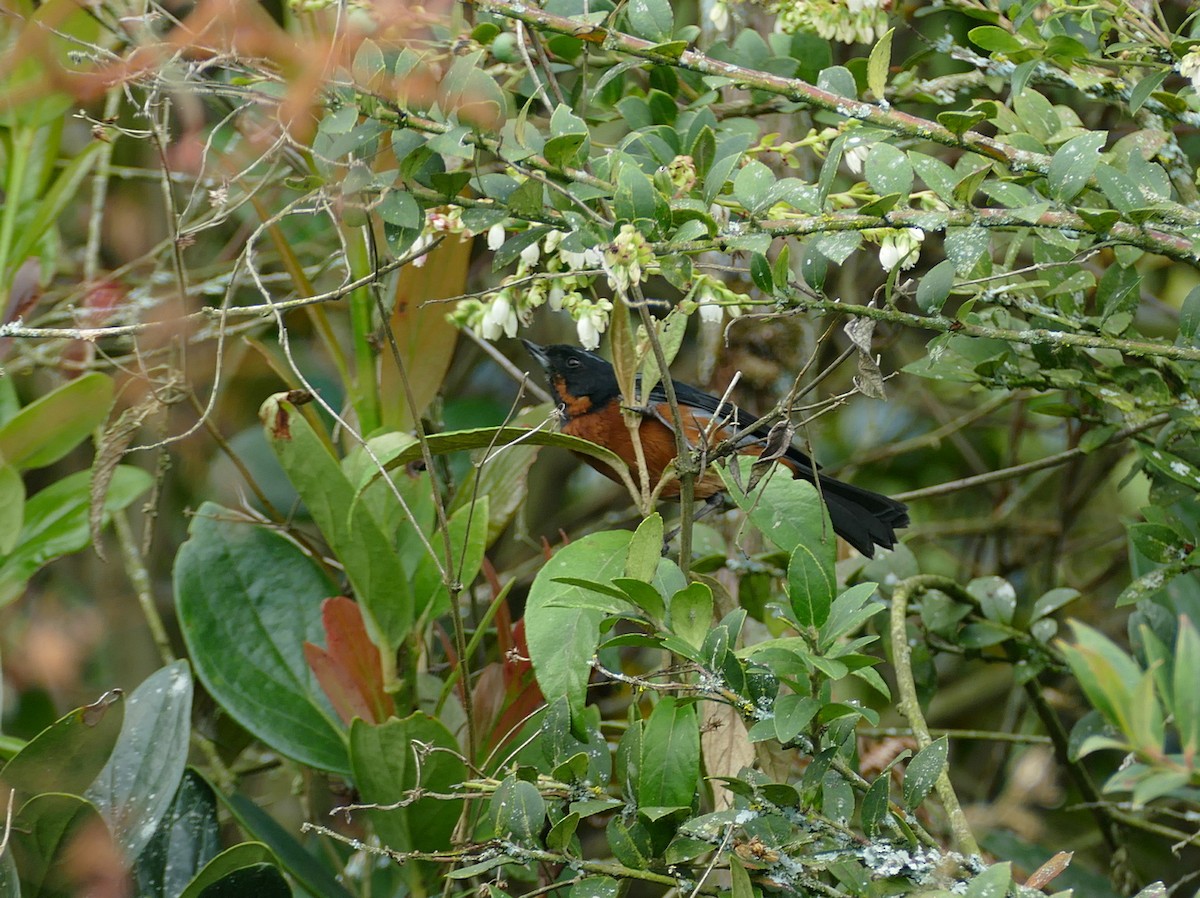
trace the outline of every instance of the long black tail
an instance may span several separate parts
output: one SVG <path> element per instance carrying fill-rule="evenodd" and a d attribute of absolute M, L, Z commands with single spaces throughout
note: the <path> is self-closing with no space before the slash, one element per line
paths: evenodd
<path fill-rule="evenodd" d="M 834 531 L 866 557 L 873 557 L 876 545 L 891 549 L 897 542 L 896 529 L 908 526 L 909 520 L 906 505 L 881 494 L 822 475 L 820 479 L 820 490 L 827 506 Z"/>

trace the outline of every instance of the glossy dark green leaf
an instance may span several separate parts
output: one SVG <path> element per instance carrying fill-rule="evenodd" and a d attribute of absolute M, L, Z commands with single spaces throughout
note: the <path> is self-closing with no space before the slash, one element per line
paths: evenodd
<path fill-rule="evenodd" d="M 1128 525 L 1128 533 L 1133 546 L 1149 560 L 1158 563 L 1164 563 L 1184 557 L 1189 553 L 1183 545 L 1183 540 L 1172 528 L 1159 524 L 1142 523 Z"/>
<path fill-rule="evenodd" d="M 252 895 L 256 898 L 292 898 L 292 890 L 278 869 L 272 864 L 264 863 L 241 868 L 210 884 L 199 894 L 199 898 L 243 898 L 248 895 Z"/>
<path fill-rule="evenodd" d="M 360 605 L 364 608 L 368 631 L 383 655 L 390 660 L 412 626 L 414 610 L 410 580 L 392 546 L 366 504 L 355 501 L 355 489 L 330 452 L 295 406 L 284 398 L 286 393 L 269 397 L 260 410 L 267 440 L 335 555 L 341 561 Z M 385 665 L 385 678 L 390 679 L 393 672 Z"/>
<path fill-rule="evenodd" d="M 195 515 L 186 541 L 177 555 L 174 574 L 177 613 L 198 676 L 214 698 L 241 725 L 281 753 L 319 769 L 349 773 L 349 764 L 342 732 L 303 656 L 303 642 L 324 643 L 320 603 L 337 591 L 310 559 L 285 537 L 245 520 L 237 513 L 208 502 Z"/>
<path fill-rule="evenodd" d="M 828 619 L 836 588 L 836 578 L 834 567 L 836 549 L 831 540 L 823 539 L 822 533 L 810 532 L 805 540 L 793 550 L 788 563 L 787 589 L 792 609 L 797 621 L 804 627 L 821 627 Z"/>
<path fill-rule="evenodd" d="M 178 898 L 199 898 L 208 888 L 217 884 L 237 871 L 275 864 L 275 859 L 268 846 L 255 842 L 245 842 L 231 847 L 213 857 L 189 883 Z M 228 895 L 247 893 L 230 893 L 222 889 L 219 894 Z"/>
<path fill-rule="evenodd" d="M 193 770 L 187 770 L 184 775 L 174 796 L 153 837 L 138 856 L 134 870 L 139 895 L 143 898 L 174 898 L 182 893 L 195 876 L 220 850 L 220 836 L 217 814 L 216 796 L 207 782 Z"/>
<path fill-rule="evenodd" d="M 663 698 L 656 704 L 645 725 L 641 739 L 640 770 L 637 793 L 638 807 L 689 807 L 694 800 L 700 771 L 700 736 L 695 704 L 682 704 L 669 696 Z"/>
<path fill-rule="evenodd" d="M 511 838 L 523 844 L 538 844 L 540 833 L 545 822 L 546 808 L 545 800 L 534 784 L 509 776 L 496 789 L 490 801 L 490 815 L 497 833 Z"/>
<path fill-rule="evenodd" d="M 98 845 L 104 845 L 109 837 L 103 819 L 91 803 L 77 796 L 55 793 L 44 793 L 31 799 L 23 805 L 14 817 L 8 852 L 16 863 L 22 895 L 33 896 L 43 895 L 56 897 L 77 894 L 68 879 L 66 856 L 76 838 L 95 838 Z"/>
<path fill-rule="evenodd" d="M 1081 192 L 1094 173 L 1100 161 L 1100 151 L 1107 140 L 1107 131 L 1094 131 L 1073 138 L 1062 145 L 1054 154 L 1047 176 L 1052 195 L 1063 202 L 1069 202 Z"/>
<path fill-rule="evenodd" d="M 774 704 L 774 724 L 775 736 L 782 745 L 786 745 L 794 739 L 809 725 L 820 709 L 820 704 L 812 697 L 789 693 L 777 697 Z"/>
<path fill-rule="evenodd" d="M 860 813 L 860 818 L 864 833 L 870 838 L 878 836 L 889 811 L 889 792 L 891 775 L 890 771 L 885 771 L 874 780 L 863 797 Z"/>
<path fill-rule="evenodd" d="M 751 255 L 750 266 L 751 277 L 754 284 L 765 293 L 771 294 L 775 288 L 771 265 L 765 256 L 756 253 Z"/>
<path fill-rule="evenodd" d="M 468 774 L 459 755 L 456 740 L 440 721 L 419 712 L 401 720 L 393 719 L 377 726 L 357 719 L 352 723 L 350 738 L 351 764 L 355 781 L 364 803 L 390 805 L 412 797 L 411 790 L 420 788 L 435 793 L 450 793 Z M 448 845 L 461 811 L 461 801 L 426 797 L 402 807 L 367 811 L 376 832 L 387 847 L 399 851 L 444 849 Z M 422 745 L 431 746 L 433 751 L 423 750 Z"/>
<path fill-rule="evenodd" d="M 229 796 L 222 794 L 218 795 L 236 822 L 249 837 L 267 845 L 278 859 L 285 871 L 292 876 L 312 894 L 328 898 L 349 898 L 350 894 L 336 878 L 324 861 L 299 842 L 296 837 L 257 804 L 240 792 Z"/>
<path fill-rule="evenodd" d="M 905 770 L 902 792 L 904 807 L 912 811 L 921 803 L 933 788 L 938 778 L 946 767 L 948 752 L 948 739 L 944 735 L 918 752 L 908 764 Z"/>
<path fill-rule="evenodd" d="M 45 792 L 59 792 L 82 795 L 105 766 L 121 731 L 125 705 L 118 694 L 108 694 L 92 705 L 74 710 L 40 733 L 4 766 L 0 779 L 7 785 L 30 795 Z"/>
<path fill-rule="evenodd" d="M 104 818 L 114 838 L 129 860 L 134 860 L 149 842 L 172 803 L 185 769 L 190 743 L 193 684 L 188 662 L 179 660 L 152 673 L 128 696 L 120 734 L 107 762 L 86 794 Z"/>
<path fill-rule="evenodd" d="M 47 393 L 25 407 L 0 428 L 0 458 L 21 470 L 44 467 L 60 459 L 86 439 L 106 421 L 113 401 L 114 386 L 110 377 L 97 372 L 92 372 L 70 381 Z"/>
<path fill-rule="evenodd" d="M 920 279 L 916 295 L 916 301 L 919 308 L 927 314 L 939 314 L 954 285 L 956 270 L 955 264 L 947 259 L 939 263 L 931 269 Z"/>

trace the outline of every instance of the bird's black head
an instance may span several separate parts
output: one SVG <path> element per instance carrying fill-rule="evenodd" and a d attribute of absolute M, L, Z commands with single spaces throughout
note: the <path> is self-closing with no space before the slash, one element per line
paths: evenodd
<path fill-rule="evenodd" d="M 564 344 L 542 346 L 523 339 L 524 344 L 530 355 L 546 370 L 550 388 L 569 418 L 601 408 L 621 394 L 612 365 L 596 354 Z"/>

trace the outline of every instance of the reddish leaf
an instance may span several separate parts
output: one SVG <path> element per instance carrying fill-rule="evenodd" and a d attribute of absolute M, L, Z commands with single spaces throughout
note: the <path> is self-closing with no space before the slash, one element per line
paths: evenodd
<path fill-rule="evenodd" d="M 523 620 L 511 627 L 500 625 L 502 614 L 497 614 L 498 642 L 503 652 L 501 661 L 490 664 L 482 671 L 473 691 L 477 719 L 480 723 L 480 730 L 487 735 L 487 748 L 492 749 L 501 747 L 519 732 L 524 721 L 546 702 L 537 683 L 529 660 Z M 505 609 L 504 620 L 509 619 Z"/>
<path fill-rule="evenodd" d="M 395 713 L 392 698 L 383 688 L 383 672 L 379 650 L 369 639 L 358 604 L 344 596 L 326 599 L 321 606 L 328 650 L 306 642 L 304 646 L 306 660 L 338 713 L 347 724 L 356 716 L 374 724 L 382 723 Z"/>
<path fill-rule="evenodd" d="M 1043 889 L 1054 879 L 1058 877 L 1069 865 L 1073 856 L 1073 852 L 1060 851 L 1048 860 L 1031 875 L 1026 883 L 1026 888 Z"/>

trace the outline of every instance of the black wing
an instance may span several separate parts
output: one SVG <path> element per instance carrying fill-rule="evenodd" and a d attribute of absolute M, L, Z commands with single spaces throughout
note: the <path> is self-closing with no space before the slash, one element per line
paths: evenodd
<path fill-rule="evenodd" d="M 720 399 L 693 386 L 679 381 L 673 381 L 674 390 L 681 409 L 685 408 L 700 412 L 706 416 L 718 418 L 724 427 L 734 432 L 739 431 L 753 424 L 759 418 L 728 402 L 722 403 Z M 812 471 L 814 467 L 812 460 L 795 446 L 790 446 L 784 456 L 806 471 Z M 766 441 L 769 431 L 769 425 L 752 430 L 742 443 L 747 446 Z M 648 404 L 667 403 L 669 398 L 660 382 L 651 391 Z M 663 423 L 674 427 L 668 415 Z"/>

